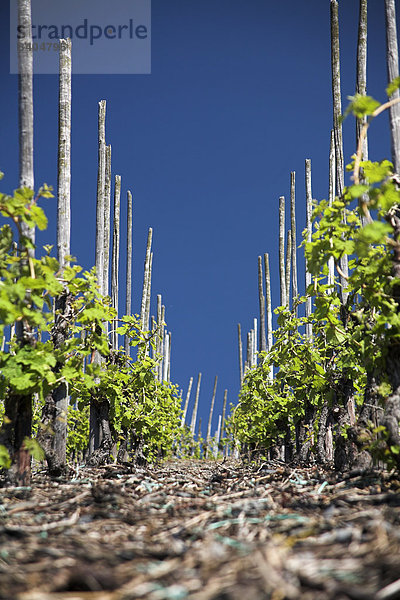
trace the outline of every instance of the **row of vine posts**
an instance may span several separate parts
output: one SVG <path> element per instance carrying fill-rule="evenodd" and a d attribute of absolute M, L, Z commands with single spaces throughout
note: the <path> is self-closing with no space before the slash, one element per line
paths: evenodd
<path fill-rule="evenodd" d="M 99 101 L 98 123 L 98 159 L 95 256 L 96 294 L 90 289 L 90 274 L 86 275 L 87 287 L 76 287 L 80 292 L 84 289 L 89 301 L 85 308 L 93 310 L 109 296 L 102 313 L 79 330 L 85 352 L 74 351 L 80 361 L 75 376 L 89 382 L 91 373 L 94 377 L 90 388 L 88 446 L 84 452 L 90 464 L 96 465 L 108 460 L 113 455 L 125 460 L 129 437 L 134 446 L 140 443 L 127 416 L 130 407 L 124 406 L 125 414 L 119 417 L 120 431 L 113 430 L 117 409 L 121 414 L 121 405 L 113 404 L 101 390 L 101 372 L 113 366 L 120 368 L 129 364 L 132 342 L 131 330 L 135 328 L 136 357 L 142 361 L 146 371 L 135 374 L 127 372 L 129 379 L 137 377 L 150 386 L 155 386 L 155 401 L 162 403 L 162 394 L 156 383 L 170 385 L 171 333 L 165 330 L 165 310 L 161 295 L 157 295 L 157 318 L 150 317 L 150 307 L 153 257 L 152 248 L 152 228 L 148 233 L 140 314 L 137 324 L 129 320 L 132 310 L 132 192 L 127 191 L 126 292 L 125 314 L 127 322 L 122 329 L 118 303 L 119 291 L 121 179 L 117 174 L 114 181 L 113 220 L 111 237 L 111 191 L 112 187 L 111 146 L 106 144 L 106 100 Z M 47 334 L 54 351 L 60 358 L 52 364 L 48 374 L 48 389 L 41 405 L 40 425 L 37 429 L 37 440 L 44 453 L 50 473 L 56 475 L 64 473 L 67 467 L 68 425 L 73 378 L 68 382 L 65 356 L 61 350 L 76 336 L 72 325 L 83 308 L 76 309 L 76 298 L 71 290 L 71 279 L 79 273 L 79 267 L 71 274 L 70 238 L 71 218 L 71 78 L 72 70 L 71 39 L 61 39 L 60 45 L 57 207 L 57 292 L 54 296 L 54 320 Z M 33 62 L 30 0 L 18 0 L 18 25 L 25 34 L 23 42 L 18 44 L 19 78 L 19 124 L 20 188 L 13 197 L 4 195 L 0 208 L 3 216 L 9 217 L 18 194 L 26 197 L 25 205 L 18 208 L 16 222 L 19 233 L 18 253 L 21 258 L 21 274 L 30 269 L 30 285 L 38 276 L 35 270 L 39 268 L 35 261 L 35 222 L 29 221 L 28 212 L 41 196 L 52 196 L 46 185 L 34 198 L 33 121 Z M 0 437 L 0 457 L 8 468 L 7 479 L 11 484 L 28 485 L 30 480 L 32 445 L 32 411 L 38 394 L 28 386 L 27 393 L 15 392 L 19 388 L 3 367 L 4 417 Z M 10 352 L 3 356 L 4 365 L 11 356 L 26 348 L 37 349 L 42 335 L 21 312 L 8 337 Z M 173 406 L 170 416 L 184 430 L 192 382 L 191 378 L 183 412 L 179 411 L 180 398 L 172 387 Z M 192 454 L 193 449 L 201 380 L 200 372 L 190 428 Z M 211 425 L 217 382 L 216 376 L 204 451 L 205 455 L 211 451 Z M 217 437 L 223 436 L 227 395 L 225 390 L 223 416 L 219 418 Z M 33 305 L 30 289 L 26 289 L 22 301 L 32 309 Z M 2 320 L 3 349 L 6 337 L 4 330 L 8 320 L 6 315 Z M 119 336 L 124 333 L 124 353 L 119 352 Z M 175 451 L 179 453 L 179 436 L 175 431 Z M 101 336 L 105 333 L 107 337 L 106 348 Z M 16 346 L 12 347 L 14 329 Z M 74 397 L 76 409 L 79 395 Z"/>
<path fill-rule="evenodd" d="M 311 160 L 305 160 L 306 226 L 303 235 L 305 254 L 305 297 L 298 296 L 295 200 L 295 172 L 290 176 L 290 227 L 287 236 L 285 257 L 285 197 L 279 198 L 279 250 L 280 306 L 277 310 L 279 327 L 273 343 L 269 254 L 264 255 L 264 276 L 262 257 L 258 257 L 258 279 L 260 318 L 259 339 L 257 341 L 257 319 L 247 337 L 247 355 L 243 366 L 241 324 L 238 325 L 240 394 L 233 418 L 233 429 L 244 456 L 263 455 L 284 460 L 334 462 L 337 470 L 371 466 L 371 456 L 390 465 L 400 467 L 400 360 L 398 328 L 400 260 L 398 235 L 400 231 L 399 215 L 400 129 L 399 74 L 395 0 L 385 0 L 388 88 L 388 102 L 382 104 L 367 96 L 367 0 L 360 0 L 355 94 L 345 115 L 352 112 L 356 117 L 356 154 L 349 170 L 353 171 L 353 185 L 344 187 L 343 124 L 340 72 L 338 1 L 330 1 L 332 92 L 333 116 L 329 160 L 329 201 L 313 205 L 311 186 Z M 369 163 L 367 130 L 372 120 L 385 110 L 389 111 L 393 169 L 389 162 Z M 380 264 L 375 283 L 371 279 L 372 265 L 367 258 Z M 379 292 L 371 289 L 379 280 L 383 283 Z M 298 310 L 304 304 L 304 317 L 298 318 Z M 359 203 L 355 210 L 350 205 L 354 199 Z"/>

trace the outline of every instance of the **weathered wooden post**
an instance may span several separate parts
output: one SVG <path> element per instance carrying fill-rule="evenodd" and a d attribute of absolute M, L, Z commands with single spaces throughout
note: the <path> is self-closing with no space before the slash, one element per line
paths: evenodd
<path fill-rule="evenodd" d="M 59 117 L 58 140 L 58 171 L 57 194 L 57 255 L 61 272 L 69 264 L 68 259 L 70 252 L 70 225 L 71 221 L 70 200 L 71 158 L 71 40 L 60 39 L 59 69 Z M 38 441 L 44 450 L 50 474 L 58 476 L 64 472 L 66 467 L 67 418 L 68 412 L 68 385 L 62 381 L 59 386 L 47 395 L 42 411 L 41 420 L 41 426 L 37 435 Z M 54 323 L 51 333 L 51 338 L 55 349 L 60 348 L 64 343 L 68 334 L 68 324 L 71 313 L 71 296 L 66 286 L 61 294 L 55 298 L 54 307 Z M 56 373 L 61 368 L 58 363 L 55 368 Z"/>
<path fill-rule="evenodd" d="M 18 0 L 18 31 L 24 31 L 24 37 L 17 42 L 18 70 L 18 107 L 19 129 L 19 186 L 34 189 L 33 127 L 33 61 L 32 38 L 31 0 Z M 24 223 L 21 223 L 22 234 L 30 239 L 33 244 L 35 243 L 35 230 Z M 30 250 L 30 254 L 34 256 L 34 250 Z"/>
<path fill-rule="evenodd" d="M 359 11 L 358 44 L 357 42 L 357 62 L 356 85 L 356 93 L 365 96 L 367 88 L 367 0 L 360 0 Z M 366 116 L 356 120 L 356 147 L 358 147 L 359 138 L 363 127 L 367 120 Z M 363 141 L 362 154 L 362 161 L 368 160 L 368 138 L 366 133 Z M 360 206 L 368 202 L 368 195 L 364 194 L 361 198 Z M 361 210 L 361 221 L 364 227 L 367 223 L 367 218 Z"/>
<path fill-rule="evenodd" d="M 335 144 L 336 172 L 336 188 L 338 197 L 342 197 L 344 189 L 344 169 L 343 146 L 342 124 L 341 119 L 342 114 L 341 95 L 340 61 L 339 34 L 338 4 L 337 0 L 331 0 L 330 7 L 331 29 L 331 57 L 332 79 L 333 113 L 333 125 Z M 340 291 L 341 301 L 344 306 L 348 296 L 347 289 L 348 263 L 347 254 L 341 258 L 340 265 L 342 274 L 340 276 L 341 287 Z"/>
<path fill-rule="evenodd" d="M 105 179 L 104 202 L 104 262 L 103 285 L 102 295 L 107 296 L 109 293 L 109 269 L 110 247 L 110 214 L 111 192 L 111 145 L 106 146 L 105 165 Z"/>
<path fill-rule="evenodd" d="M 259 335 L 260 339 L 259 341 L 260 347 L 260 351 L 265 352 L 267 348 L 266 337 L 266 318 L 265 309 L 266 311 L 265 302 L 265 297 L 263 291 L 263 276 L 262 257 L 258 255 L 258 285 L 259 299 L 260 321 Z"/>
<path fill-rule="evenodd" d="M 253 366 L 257 366 L 258 354 L 258 347 L 257 340 L 258 342 L 257 329 L 258 327 L 257 318 L 253 318 L 253 332 L 252 336 L 253 348 L 252 355 L 253 353 Z"/>
<path fill-rule="evenodd" d="M 269 258 L 269 254 L 265 252 L 264 257 L 265 278 L 266 294 L 266 300 L 267 322 L 267 348 L 269 352 L 273 345 L 273 339 L 272 316 L 272 309 L 271 288 L 270 273 Z M 270 373 L 270 381 L 274 380 L 273 379 L 273 366 L 271 366 Z"/>
<path fill-rule="evenodd" d="M 162 298 L 161 294 L 157 294 L 157 323 L 156 346 L 156 352 L 158 363 L 156 369 L 157 380 L 161 383 L 162 376 L 161 378 L 162 358 L 162 333 L 163 329 L 162 320 Z"/>
<path fill-rule="evenodd" d="M 104 292 L 104 249 L 105 245 L 104 241 L 105 233 L 104 221 L 105 209 L 105 188 L 106 166 L 105 120 L 106 118 L 106 100 L 99 101 L 98 128 L 98 168 L 97 191 L 96 214 L 96 233 L 95 256 L 95 262 L 97 277 L 100 293 Z"/>
<path fill-rule="evenodd" d="M 238 327 L 238 342 L 239 362 L 239 369 L 240 383 L 240 387 L 242 386 L 243 382 L 243 350 L 241 332 L 241 324 L 239 323 L 237 327 Z"/>
<path fill-rule="evenodd" d="M 387 63 L 388 81 L 390 82 L 399 76 L 399 69 L 398 46 L 397 38 L 396 17 L 395 0 L 385 0 L 386 35 L 387 49 Z M 400 104 L 398 103 L 390 107 L 389 113 L 391 136 L 392 160 L 395 172 L 400 174 Z M 390 100 L 400 97 L 399 88 L 390 96 Z"/>
<path fill-rule="evenodd" d="M 309 243 L 312 241 L 312 196 L 311 173 L 311 159 L 305 159 L 305 176 L 306 198 L 306 242 Z M 305 313 L 305 318 L 310 318 L 312 314 L 312 300 L 311 296 L 306 296 Z M 308 287 L 312 284 L 312 277 L 308 267 L 307 261 L 306 259 L 305 276 L 305 283 L 306 295 Z M 312 323 L 306 323 L 306 336 L 310 341 L 312 338 Z"/>
<path fill-rule="evenodd" d="M 169 364 L 169 353 L 170 337 L 168 333 L 169 332 L 166 332 L 164 340 L 164 346 L 163 367 L 163 379 L 164 381 L 168 381 Z"/>
<path fill-rule="evenodd" d="M 285 199 L 282 195 L 279 199 L 279 262 L 280 284 L 280 306 L 286 306 L 287 302 L 286 297 L 286 290 L 285 267 Z"/>
<path fill-rule="evenodd" d="M 33 60 L 31 14 L 31 0 L 18 0 L 18 29 L 25 32 L 24 38 L 18 42 L 17 48 L 18 54 L 18 102 L 19 134 L 19 186 L 34 189 L 33 148 Z M 32 395 L 23 396 L 12 394 L 8 394 L 5 400 L 5 414 L 9 422 L 3 424 L 1 442 L 8 448 L 13 463 L 7 474 L 7 478 L 12 485 L 21 486 L 29 486 L 31 477 L 31 464 L 30 455 L 25 446 L 24 441 L 25 437 L 31 438 L 32 418 Z M 15 332 L 17 340 L 20 346 L 24 345 L 26 327 L 22 321 L 18 321 L 15 325 Z M 34 245 L 35 239 L 35 231 L 21 221 L 22 235 L 28 238 Z M 34 249 L 28 249 L 29 256 L 34 256 Z M 20 250 L 23 250 L 23 244 L 20 239 Z"/>
<path fill-rule="evenodd" d="M 146 295 L 146 301 L 145 324 L 145 329 L 148 330 L 149 328 L 150 306 L 151 306 L 151 292 L 152 276 L 153 256 L 153 252 L 151 252 L 150 257 L 149 270 L 148 285 Z"/>
<path fill-rule="evenodd" d="M 98 166 L 97 189 L 96 214 L 96 231 L 95 254 L 95 262 L 98 285 L 100 293 L 103 293 L 104 287 L 104 221 L 105 189 L 106 157 L 105 130 L 106 108 L 106 101 L 102 99 L 99 103 L 98 116 Z M 89 456 L 99 447 L 102 440 L 102 432 L 100 410 L 97 403 L 94 399 L 90 404 L 89 431 Z M 96 351 L 94 359 L 98 363 L 103 362 L 101 356 Z"/>
<path fill-rule="evenodd" d="M 210 409 L 208 424 L 207 428 L 206 443 L 205 458 L 208 458 L 210 440 L 211 438 L 211 429 L 213 413 L 216 393 L 218 377 L 216 374 L 215 378 L 213 391 Z"/>
<path fill-rule="evenodd" d="M 336 194 L 335 179 L 336 168 L 335 149 L 334 132 L 332 129 L 331 134 L 330 148 L 329 161 L 329 189 L 328 202 L 329 206 L 332 206 Z M 332 255 L 328 260 L 328 283 L 332 288 L 332 292 L 335 282 L 335 268 L 334 259 Z"/>
<path fill-rule="evenodd" d="M 200 390 L 201 378 L 202 376 L 201 371 L 198 375 L 197 387 L 196 392 L 195 402 L 192 414 L 190 430 L 193 437 L 194 437 L 195 432 L 195 428 L 197 416 L 198 407 Z"/>
<path fill-rule="evenodd" d="M 189 384 L 184 406 L 181 423 L 181 427 L 184 427 L 188 408 L 190 397 L 193 381 L 193 377 L 191 377 L 189 381 Z"/>
<path fill-rule="evenodd" d="M 141 327 L 142 331 L 146 331 L 146 319 L 147 297 L 149 289 L 150 270 L 151 256 L 152 232 L 152 228 L 149 228 L 147 240 L 147 245 L 144 266 L 144 274 L 142 294 L 140 319 L 141 321 Z"/>
<path fill-rule="evenodd" d="M 290 229 L 287 231 L 286 254 L 285 276 L 286 298 L 286 305 L 290 310 L 290 289 L 291 273 L 292 251 L 292 233 Z"/>
<path fill-rule="evenodd" d="M 252 333 L 250 330 L 247 334 L 247 341 L 246 356 L 246 360 L 247 368 L 252 368 Z M 246 372 L 246 367 L 245 369 L 245 374 Z"/>
<path fill-rule="evenodd" d="M 60 44 L 59 95 L 59 135 L 58 156 L 57 215 L 57 248 L 58 260 L 62 269 L 69 264 L 67 258 L 70 254 L 70 239 L 71 221 L 70 198 L 71 172 L 71 77 L 72 73 L 71 56 L 71 39 L 61 39 Z M 65 470 L 66 464 L 67 421 L 68 407 L 68 386 L 64 381 L 52 393 L 55 407 L 54 434 L 54 464 L 49 466 L 53 473 Z M 68 332 L 66 326 L 68 315 L 71 309 L 71 297 L 69 292 L 67 288 L 55 301 L 55 317 L 54 330 L 52 335 L 55 347 L 60 347 L 65 341 Z"/>
<path fill-rule="evenodd" d="M 290 200 L 291 227 L 291 252 L 292 274 L 292 302 L 297 297 L 298 293 L 298 285 L 297 262 L 297 253 L 296 220 L 296 204 L 295 181 L 295 173 L 296 172 L 292 171 L 290 181 L 290 195 L 291 201 Z M 294 312 L 297 316 L 297 307 Z M 288 298 L 290 293 L 287 290 Z M 289 299 L 288 304 L 289 306 Z"/>
<path fill-rule="evenodd" d="M 112 307 L 117 311 L 117 316 L 112 325 L 111 345 L 114 352 L 118 352 L 118 334 L 116 330 L 118 326 L 118 305 L 119 283 L 119 268 L 120 246 L 120 203 L 121 177 L 117 174 L 115 177 L 114 192 L 114 205 L 113 209 L 114 213 L 113 230 L 112 255 L 111 276 L 111 288 Z"/>
<path fill-rule="evenodd" d="M 127 196 L 127 234 L 126 257 L 126 296 L 125 313 L 127 316 L 131 316 L 132 308 L 132 253 L 133 249 L 132 240 L 132 217 L 133 213 L 132 202 L 132 194 L 128 189 Z M 128 358 L 130 354 L 129 336 L 125 334 L 124 339 L 124 346 L 125 354 Z"/>

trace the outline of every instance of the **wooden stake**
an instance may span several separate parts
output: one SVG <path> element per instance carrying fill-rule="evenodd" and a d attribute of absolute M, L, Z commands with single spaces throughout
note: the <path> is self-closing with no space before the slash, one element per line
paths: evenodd
<path fill-rule="evenodd" d="M 279 199 L 279 262 L 280 284 L 280 306 L 286 306 L 287 302 L 286 297 L 286 290 L 285 267 L 285 199 L 282 195 Z"/>
<path fill-rule="evenodd" d="M 189 381 L 189 384 L 184 406 L 181 423 L 181 427 L 184 427 L 188 408 L 191 391 L 193 382 L 193 377 L 191 377 Z"/>
<path fill-rule="evenodd" d="M 343 142 L 341 116 L 342 115 L 341 94 L 340 63 L 339 34 L 338 4 L 337 0 L 331 0 L 330 6 L 331 24 L 331 56 L 332 78 L 333 114 L 336 166 L 336 188 L 338 196 L 342 197 L 344 189 L 344 171 Z M 340 265 L 342 274 L 340 278 L 341 284 L 341 288 L 340 292 L 342 304 L 346 304 L 348 295 L 347 290 L 348 264 L 347 254 L 341 258 Z"/>
<path fill-rule="evenodd" d="M 104 262 L 103 285 L 103 295 L 106 296 L 109 294 L 109 268 L 110 246 L 110 213 L 111 191 L 111 144 L 106 147 L 105 181 L 104 204 Z"/>
<path fill-rule="evenodd" d="M 296 210 L 295 205 L 296 205 L 295 182 L 295 173 L 293 170 L 291 173 L 290 185 L 291 209 L 291 252 L 292 274 L 292 301 L 297 297 L 298 293 L 297 259 L 296 216 Z M 289 286 L 287 286 L 288 304 L 289 306 Z M 297 316 L 297 307 L 295 313 Z"/>
<path fill-rule="evenodd" d="M 252 337 L 253 344 L 253 366 L 257 366 L 258 356 L 258 346 L 257 342 L 258 338 L 257 333 L 257 318 L 253 318 L 253 339 Z"/>
<path fill-rule="evenodd" d="M 238 327 L 238 340 L 239 360 L 239 367 L 240 383 L 240 387 L 242 386 L 243 382 L 243 350 L 241 332 L 241 324 L 239 323 L 237 327 Z"/>
<path fill-rule="evenodd" d="M 312 197 L 311 174 L 311 159 L 305 159 L 305 175 L 306 197 L 306 240 L 308 244 L 312 241 Z M 307 295 L 305 309 L 305 315 L 307 319 L 312 316 L 312 298 Z M 311 274 L 309 271 L 306 259 L 305 278 L 305 283 L 306 293 L 313 280 Z M 312 338 L 312 323 L 306 323 L 306 337 L 311 340 Z"/>
<path fill-rule="evenodd" d="M 157 369 L 157 380 L 161 382 L 161 371 L 160 367 L 162 363 L 162 357 L 161 359 L 162 351 L 162 320 L 161 316 L 162 312 L 162 297 L 159 293 L 157 296 L 157 325 L 156 348 L 156 352 L 158 360 Z"/>
<path fill-rule="evenodd" d="M 162 358 L 161 359 L 159 366 L 159 379 L 161 383 L 163 380 L 163 375 L 164 355 L 165 349 L 164 351 L 165 343 L 165 305 L 161 305 L 161 319 L 160 342 L 160 353 Z"/>
<path fill-rule="evenodd" d="M 200 390 L 201 380 L 202 375 L 200 372 L 198 376 L 197 387 L 196 392 L 195 403 L 192 414 L 192 415 L 190 430 L 193 437 L 195 433 L 195 428 L 197 416 L 198 407 Z"/>
<path fill-rule="evenodd" d="M 165 338 L 164 348 L 163 363 L 163 379 L 164 381 L 168 381 L 168 377 L 169 357 L 169 344 L 170 338 L 168 334 L 169 333 L 166 333 Z"/>
<path fill-rule="evenodd" d="M 259 299 L 260 321 L 260 329 L 259 333 L 260 341 L 259 339 L 260 349 L 261 352 L 265 352 L 267 348 L 266 337 L 266 318 L 265 309 L 266 311 L 265 302 L 265 297 L 263 291 L 263 275 L 262 258 L 260 255 L 258 258 L 258 283 Z"/>
<path fill-rule="evenodd" d="M 335 156 L 335 147 L 334 132 L 332 129 L 331 134 L 330 148 L 329 161 L 329 191 L 328 202 L 329 206 L 332 206 L 336 194 L 335 187 L 335 175 L 336 171 Z M 330 257 L 328 260 L 328 283 L 330 286 L 334 286 L 335 280 L 335 271 L 334 258 Z"/>
<path fill-rule="evenodd" d="M 153 256 L 153 252 L 151 252 L 150 257 L 149 270 L 148 285 L 146 295 L 146 302 L 145 323 L 145 329 L 147 330 L 149 327 L 150 308 L 151 304 L 151 294 L 152 274 Z"/>
<path fill-rule="evenodd" d="M 270 351 L 273 345 L 273 337 L 272 314 L 271 284 L 270 278 L 269 254 L 265 253 L 264 256 L 265 278 L 266 292 L 266 299 L 267 321 L 267 350 Z M 273 367 L 271 364 L 269 377 L 269 381 L 273 381 Z"/>
<path fill-rule="evenodd" d="M 106 155 L 105 132 L 106 106 L 106 100 L 99 101 L 98 114 L 98 167 L 97 190 L 96 215 L 96 231 L 95 262 L 98 285 L 100 294 L 102 294 L 104 289 L 104 214 L 105 192 L 105 171 Z M 102 429 L 100 419 L 100 410 L 96 402 L 91 402 L 90 407 L 89 430 L 89 455 L 99 448 L 102 441 Z M 95 351 L 94 360 L 97 364 L 101 364 L 103 360 L 99 353 Z"/>
<path fill-rule="evenodd" d="M 60 46 L 59 105 L 59 142 L 58 165 L 57 242 L 58 259 L 61 268 L 70 264 L 65 258 L 70 255 L 70 237 L 71 221 L 70 198 L 71 170 L 71 76 L 72 72 L 71 57 L 71 39 L 60 40 Z M 68 405 L 68 385 L 63 383 L 52 393 L 56 408 L 54 426 L 54 450 L 59 468 L 64 469 L 66 464 L 67 419 Z M 66 289 L 64 294 L 55 301 L 56 314 L 61 313 L 55 319 L 55 328 L 58 328 L 58 319 L 64 320 L 70 310 L 69 295 Z M 66 335 L 62 335 L 63 339 L 61 340 L 58 333 L 56 345 L 61 345 L 65 340 Z M 60 330 L 65 333 L 65 322 Z"/>
<path fill-rule="evenodd" d="M 358 37 L 357 52 L 357 66 L 356 89 L 356 93 L 365 96 L 367 91 L 367 0 L 360 0 Z M 360 134 L 363 127 L 367 121 L 367 117 L 366 116 L 360 119 L 356 119 L 356 147 L 358 147 Z M 368 160 L 368 138 L 366 132 L 362 146 L 362 153 L 361 160 L 365 161 Z M 361 211 L 361 221 L 364 227 L 367 223 L 367 219 L 363 211 Z M 363 194 L 360 204 L 367 203 L 369 199 L 367 194 Z"/>
<path fill-rule="evenodd" d="M 291 230 L 288 230 L 287 233 L 286 257 L 285 281 L 286 291 L 286 305 L 290 310 L 290 288 L 291 270 L 292 248 L 292 234 Z"/>
<path fill-rule="evenodd" d="M 104 287 L 104 219 L 105 191 L 106 155 L 105 132 L 106 104 L 106 100 L 99 101 L 98 126 L 98 169 L 97 192 L 96 217 L 96 256 L 95 261 L 97 277 L 100 293 L 103 293 Z"/>
<path fill-rule="evenodd" d="M 127 196 L 127 234 L 126 257 L 126 298 L 125 313 L 127 316 L 131 316 L 132 308 L 132 238 L 132 216 L 133 212 L 132 207 L 132 194 L 128 189 Z M 125 334 L 124 341 L 125 356 L 126 354 L 127 358 L 130 354 L 129 336 Z"/>
<path fill-rule="evenodd" d="M 385 0 L 386 35 L 387 51 L 387 63 L 388 81 L 390 82 L 399 76 L 399 65 L 395 5 L 395 0 Z M 400 174 L 400 105 L 397 103 L 390 107 L 389 114 L 391 134 L 392 160 L 395 172 Z M 390 96 L 390 100 L 397 99 L 400 95 L 399 88 Z"/>
<path fill-rule="evenodd" d="M 17 43 L 18 63 L 18 94 L 19 138 L 19 186 L 34 189 L 33 142 L 33 58 L 31 8 L 31 0 L 18 0 L 18 30 L 24 32 L 24 37 Z M 35 243 L 35 232 L 34 228 L 30 228 L 26 223 L 21 222 L 21 226 L 22 234 L 30 239 L 33 244 Z M 34 256 L 33 248 L 28 254 Z"/>
<path fill-rule="evenodd" d="M 248 367 L 248 368 L 252 368 L 253 364 L 252 349 L 253 351 L 252 336 L 252 331 L 249 331 L 247 335 L 247 347 L 246 360 Z"/>
<path fill-rule="evenodd" d="M 71 174 L 71 39 L 60 39 L 60 48 L 59 107 L 58 165 L 57 208 L 57 256 L 61 269 L 70 263 L 65 258 L 70 255 L 70 237 L 71 221 L 70 198 Z"/>
<path fill-rule="evenodd" d="M 269 254 L 265 252 L 264 257 L 265 278 L 266 294 L 267 321 L 267 348 L 269 352 L 273 345 L 273 339 L 272 316 L 272 309 L 271 288 L 270 273 L 269 258 Z"/>
<path fill-rule="evenodd" d="M 226 388 L 224 391 L 223 407 L 222 414 L 221 434 L 221 441 L 224 437 L 225 431 L 225 421 L 226 415 L 227 397 L 228 391 Z"/>
<path fill-rule="evenodd" d="M 144 267 L 144 274 L 142 296 L 140 317 L 141 321 L 141 325 L 142 331 L 146 331 L 146 321 L 147 293 L 148 293 L 150 272 L 151 249 L 152 239 L 152 228 L 149 228 L 147 242 L 146 254 L 145 258 Z"/>
<path fill-rule="evenodd" d="M 117 175 L 115 176 L 114 193 L 114 208 L 113 237 L 112 248 L 111 283 L 112 288 L 111 292 L 112 302 L 112 307 L 117 311 L 117 317 L 113 322 L 111 339 L 112 349 L 116 352 L 118 349 L 118 336 L 116 329 L 118 326 L 118 307 L 119 285 L 119 267 L 120 245 L 120 202 L 121 180 L 121 176 Z"/>
<path fill-rule="evenodd" d="M 215 378 L 213 391 L 210 409 L 208 424 L 207 428 L 206 447 L 205 457 L 207 458 L 209 450 L 209 445 L 211 437 L 211 431 L 212 419 L 214 407 L 216 393 L 218 377 L 216 374 Z"/>

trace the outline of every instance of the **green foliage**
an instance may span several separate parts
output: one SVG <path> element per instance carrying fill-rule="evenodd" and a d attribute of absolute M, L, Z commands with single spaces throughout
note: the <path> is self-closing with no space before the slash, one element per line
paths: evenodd
<path fill-rule="evenodd" d="M 392 344 L 400 341 L 400 318 L 397 303 L 393 297 L 393 287 L 396 282 L 392 276 L 394 251 L 399 253 L 397 234 L 389 214 L 400 205 L 400 192 L 392 176 L 392 165 L 388 160 L 378 162 L 365 161 L 360 164 L 363 182 L 348 186 L 345 190 L 342 198 L 336 198 L 330 207 L 326 199 L 317 204 L 314 210 L 315 230 L 310 243 L 303 241 L 308 268 L 313 276 L 313 282 L 306 291 L 306 297 L 297 299 L 299 307 L 311 296 L 315 309 L 310 319 L 314 336 L 310 340 L 302 332 L 307 321 L 303 318 L 295 318 L 294 313 L 283 307 L 277 308 L 279 329 L 274 333 L 275 343 L 270 352 L 260 354 L 259 366 L 247 372 L 233 417 L 234 435 L 241 444 L 254 449 L 266 449 L 281 443 L 288 434 L 293 436 L 296 425 L 303 421 L 307 410 L 311 407 L 314 417 L 314 426 L 316 435 L 322 407 L 340 396 L 344 379 L 352 383 L 356 404 L 363 405 L 368 373 L 381 373 L 381 381 L 379 391 L 383 400 L 390 395 L 391 389 L 384 376 L 386 356 Z M 388 439 L 383 427 L 370 432 L 379 438 L 369 446 L 372 455 L 390 465 L 398 464 L 399 447 L 386 444 Z M 328 286 L 328 261 L 333 259 L 339 274 L 341 259 L 346 256 L 349 264 L 347 287 L 348 298 L 346 307 L 341 306 L 338 280 Z M 371 98 L 355 96 L 348 110 L 358 117 L 372 114 L 379 104 Z M 276 376 L 270 380 L 271 365 L 275 366 Z M 339 433 L 346 439 L 347 432 L 345 427 Z"/>
<path fill-rule="evenodd" d="M 4 468 L 8 469 L 11 465 L 11 461 L 9 453 L 6 447 L 2 445 L 0 445 L 0 468 Z"/>
<path fill-rule="evenodd" d="M 145 456 L 149 461 L 171 453 L 174 442 L 180 435 L 180 401 L 176 387 L 166 382 L 159 383 L 156 376 L 156 366 L 161 357 L 149 357 L 147 349 L 151 347 L 155 356 L 154 341 L 150 333 L 141 331 L 138 318 L 130 316 L 122 318 L 118 332 L 129 336 L 131 345 L 136 347 L 137 357 L 134 361 L 126 358 L 122 353 L 111 358 L 105 324 L 116 318 L 116 311 L 110 307 L 110 299 L 101 296 L 97 286 L 95 270 L 83 272 L 78 265 L 66 266 L 61 273 L 57 259 L 51 256 L 51 246 L 46 246 L 43 257 L 33 258 L 28 251 L 33 245 L 22 234 L 21 223 L 42 229 L 48 224 L 43 209 L 37 205 L 38 198 L 52 198 L 51 188 L 44 184 L 37 196 L 28 188 L 17 189 L 12 196 L 0 193 L 0 213 L 11 221 L 0 229 L 0 336 L 4 335 L 5 327 L 21 323 L 23 334 L 7 341 L 4 351 L 0 351 L 0 393 L 3 398 L 10 394 L 39 397 L 34 412 L 34 431 L 38 431 L 41 409 L 47 395 L 64 381 L 68 384 L 72 403 L 77 403 L 77 409 L 69 407 L 67 452 L 69 456 L 85 451 L 88 440 L 88 414 L 90 401 L 104 401 L 109 402 L 111 427 L 116 441 L 124 434 L 131 432 L 143 443 Z M 67 335 L 64 340 L 55 342 L 56 325 L 54 321 L 53 308 L 56 298 L 63 294 L 68 294 L 69 310 L 62 317 Z M 25 439 L 25 446 L 37 460 L 43 460 L 43 452 L 35 440 Z M 0 447 L 1 466 L 9 466 L 9 457 L 5 448 Z M 97 353 L 105 359 L 106 363 L 93 359 Z M 19 251 L 15 251 L 14 237 L 18 239 Z"/>
<path fill-rule="evenodd" d="M 388 97 L 392 96 L 392 95 L 396 90 L 400 88 L 400 77 L 396 77 L 396 78 L 392 80 L 389 84 L 386 89 L 386 94 L 387 92 Z"/>
<path fill-rule="evenodd" d="M 349 96 L 350 104 L 347 109 L 344 116 L 346 116 L 351 113 L 358 118 L 362 118 L 371 115 L 381 104 L 373 98 L 369 96 L 360 94 L 356 94 L 355 96 Z"/>
<path fill-rule="evenodd" d="M 151 345 L 154 354 L 155 345 L 153 340 L 141 332 L 138 316 L 131 316 L 122 318 L 122 326 L 118 328 L 119 333 L 129 335 L 131 345 L 137 347 L 137 360 L 127 359 L 122 352 L 116 357 L 116 364 L 108 364 L 106 369 L 99 370 L 96 374 L 96 384 L 95 391 L 91 380 L 83 373 L 75 379 L 72 394 L 78 401 L 78 408 L 83 409 L 89 405 L 95 392 L 97 401 L 108 400 L 110 421 L 117 442 L 127 431 L 133 431 L 136 437 L 141 439 L 144 446 L 144 454 L 149 462 L 154 461 L 159 455 L 166 456 L 172 452 L 174 441 L 179 438 L 181 417 L 180 400 L 176 387 L 168 382 L 158 382 L 156 375 L 156 366 L 160 357 L 153 358 L 146 354 L 146 346 Z"/>
<path fill-rule="evenodd" d="M 69 406 L 68 409 L 67 425 L 68 423 L 67 436 L 67 456 L 69 460 L 76 458 L 83 454 L 87 450 L 89 435 L 89 407 L 85 406 L 80 409 L 74 406 Z"/>
<path fill-rule="evenodd" d="M 39 444 L 36 439 L 26 438 L 24 440 L 24 446 L 35 460 L 39 461 L 43 461 L 45 457 L 44 451 L 43 450 Z"/>

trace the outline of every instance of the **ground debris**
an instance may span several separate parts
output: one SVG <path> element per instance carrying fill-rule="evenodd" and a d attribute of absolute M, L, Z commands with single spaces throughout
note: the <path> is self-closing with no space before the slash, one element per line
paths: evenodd
<path fill-rule="evenodd" d="M 35 473 L 31 488 L 0 488 L 0 598 L 6 600 L 75 600 L 79 599 L 114 600 L 181 600 L 188 598 L 195 600 L 294 600 L 298 598 L 328 600 L 384 600 L 400 598 L 400 482 L 393 473 L 354 474 L 345 479 L 320 468 L 290 468 L 279 463 L 271 463 L 256 467 L 229 460 L 224 462 L 206 461 L 172 461 L 151 469 L 112 465 L 96 468 L 82 468 L 70 478 L 51 480 L 43 473 Z"/>

